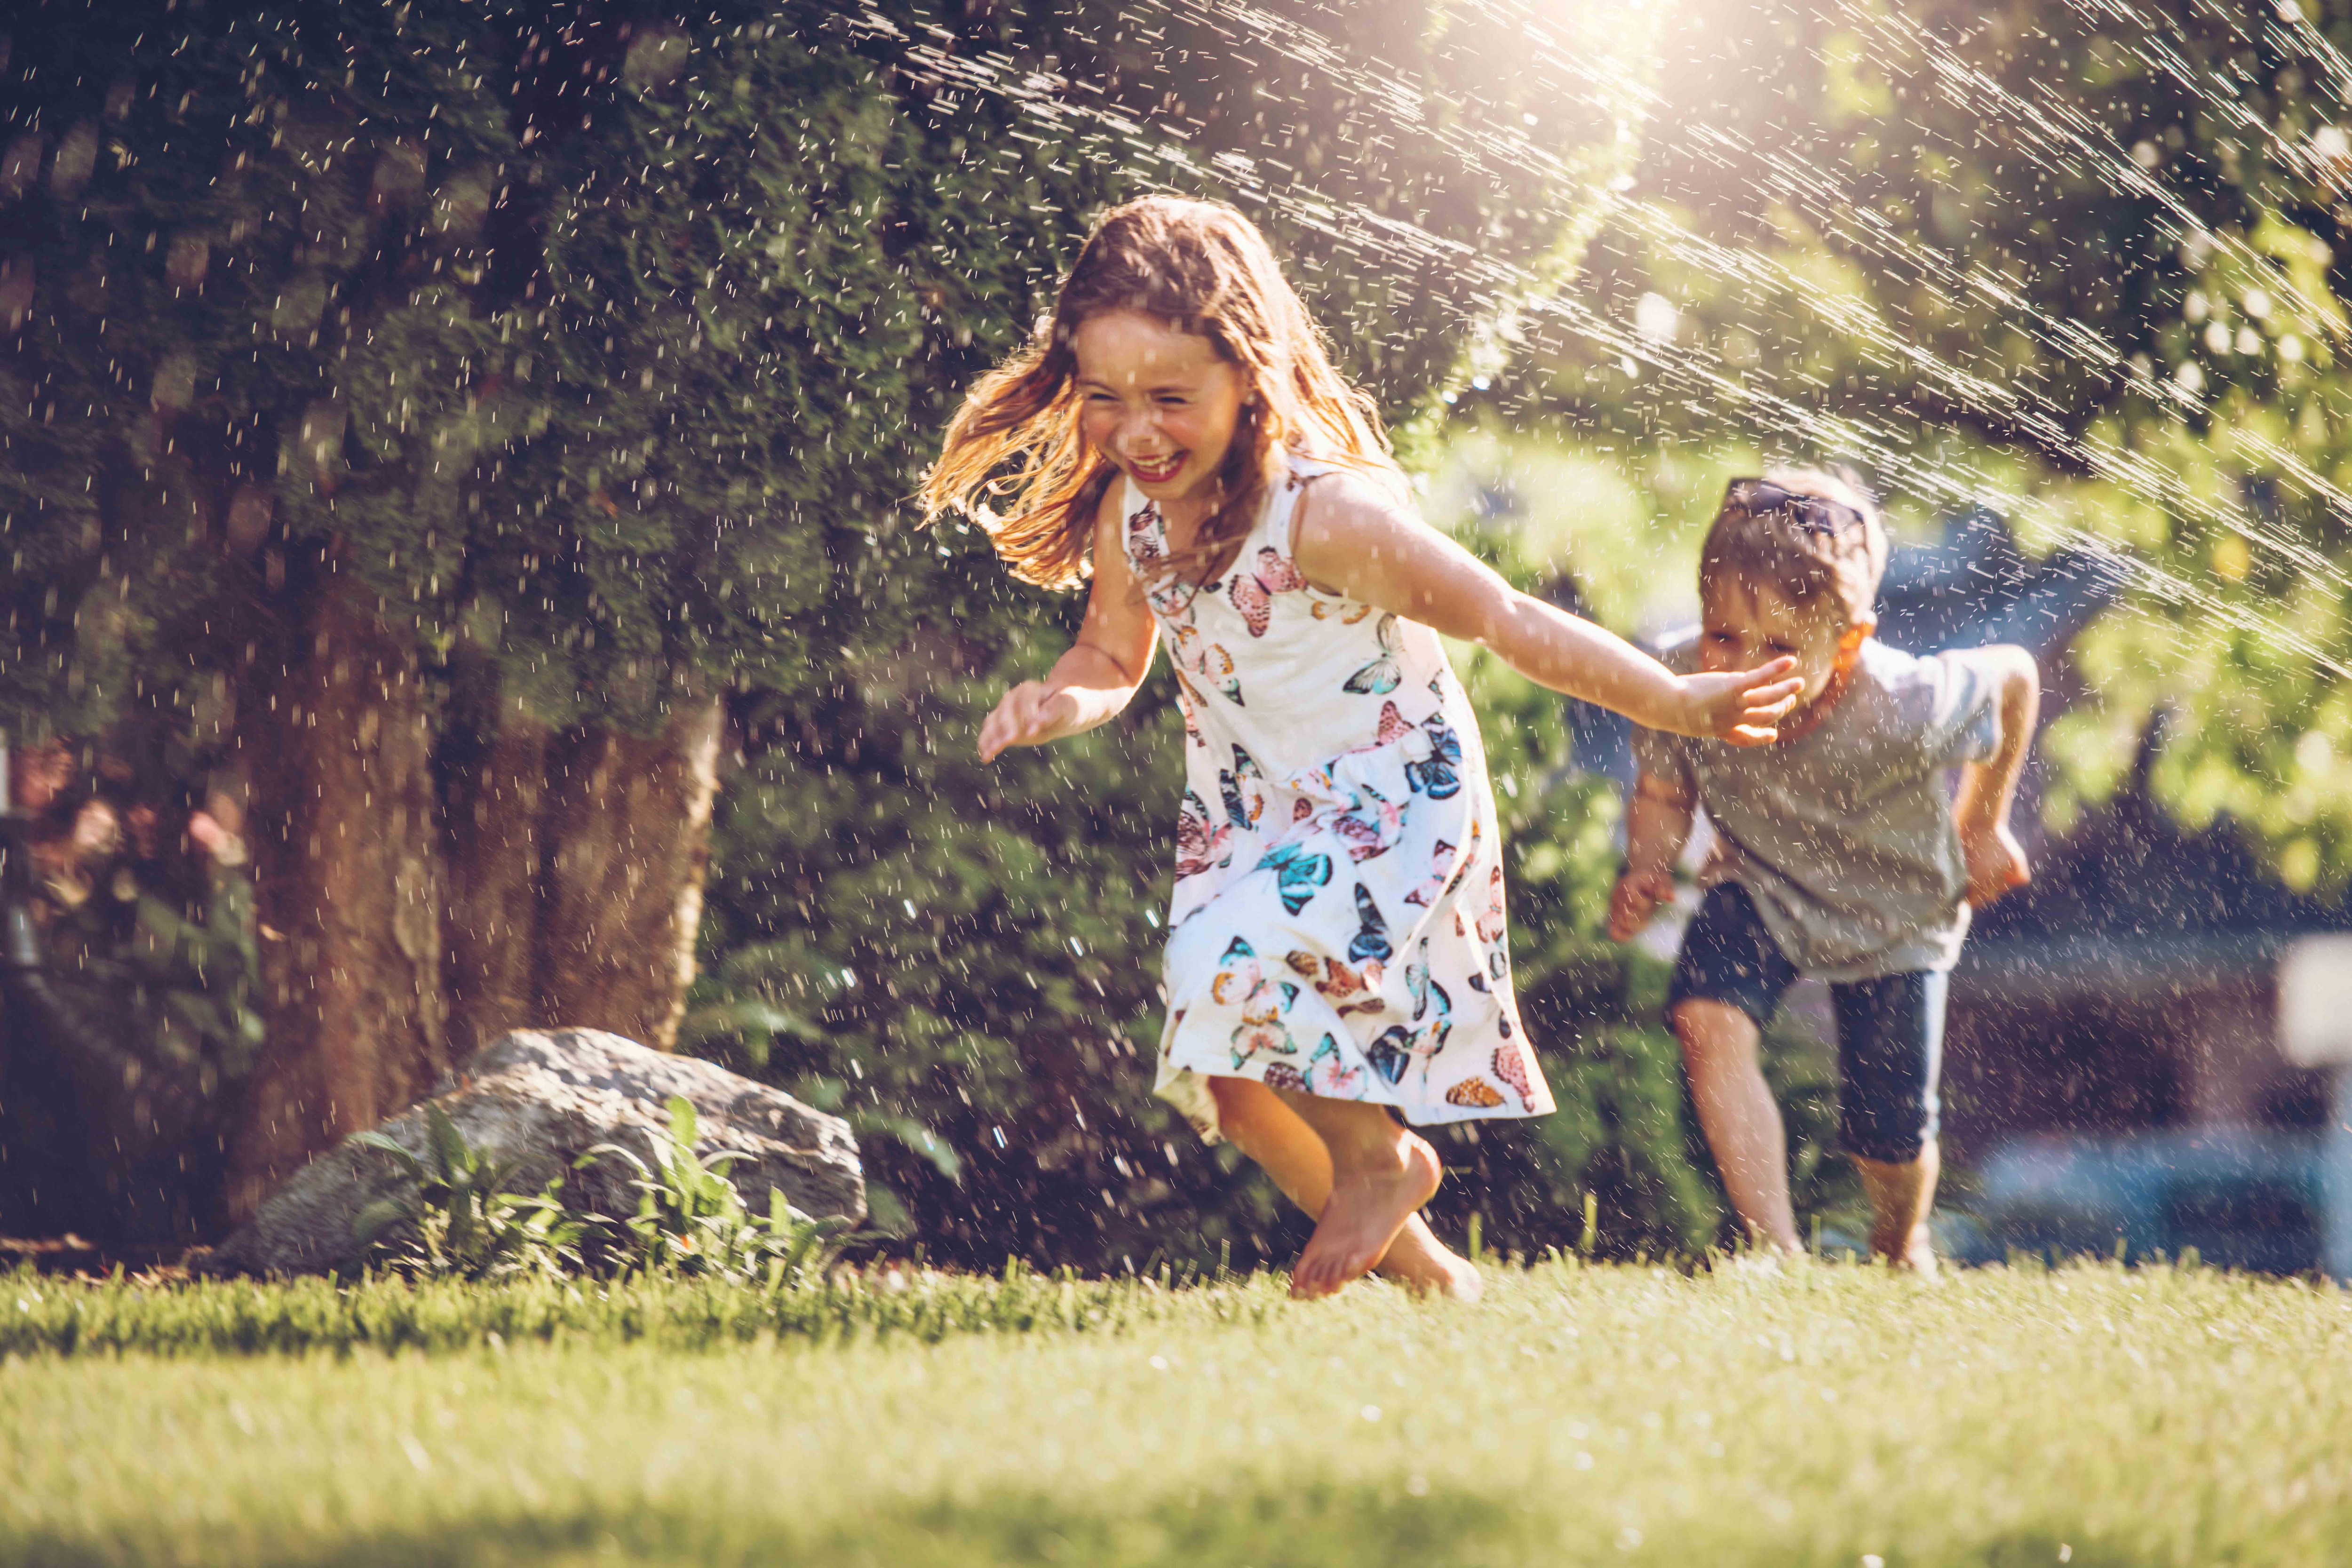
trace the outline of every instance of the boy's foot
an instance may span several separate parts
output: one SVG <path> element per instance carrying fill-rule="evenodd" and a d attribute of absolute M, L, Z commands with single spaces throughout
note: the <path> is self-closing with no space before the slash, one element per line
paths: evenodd
<path fill-rule="evenodd" d="M 1472 1263 L 1449 1249 L 1434 1237 L 1419 1213 L 1408 1220 L 1376 1268 L 1381 1277 L 1420 1292 L 1440 1295 L 1457 1301 L 1475 1301 L 1483 1294 L 1484 1278 Z"/>
<path fill-rule="evenodd" d="M 1339 1181 L 1293 1273 L 1291 1294 L 1296 1300 L 1328 1296 L 1377 1266 L 1407 1223 L 1438 1189 L 1443 1167 L 1433 1149 L 1417 1135 L 1402 1131 L 1395 1164 Z"/>
<path fill-rule="evenodd" d="M 1935 1253 L 1928 1226 L 1923 1223 L 1915 1226 L 1898 1247 L 1891 1237 L 1874 1235 L 1872 1241 L 1874 1250 L 1887 1260 L 1890 1267 L 1913 1273 L 1924 1279 L 1937 1279 L 1940 1276 L 1940 1264 Z"/>
<path fill-rule="evenodd" d="M 1804 1253 L 1765 1245 L 1727 1255 L 1718 1267 L 1730 1273 L 1755 1276 L 1779 1275 L 1809 1260 Z"/>

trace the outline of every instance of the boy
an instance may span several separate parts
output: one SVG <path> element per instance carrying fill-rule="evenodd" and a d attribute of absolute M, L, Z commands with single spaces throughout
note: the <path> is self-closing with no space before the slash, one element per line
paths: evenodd
<path fill-rule="evenodd" d="M 1874 1212 L 1873 1251 L 1926 1274 L 1937 1268 L 1927 1226 L 1937 1176 L 1937 1087 L 1947 984 L 1975 906 L 2028 880 L 2026 862 L 2006 820 L 2038 712 L 2039 670 L 2026 649 L 2001 646 L 1917 658 L 1874 639 L 1874 606 L 1888 551 L 1873 500 L 1846 475 L 1792 469 L 1732 482 L 1702 552 L 1700 637 L 1664 656 L 1672 668 L 1737 669 L 1789 654 L 1805 683 L 1774 744 L 1753 749 L 1637 730 L 1638 778 L 1628 811 L 1626 866 L 1612 898 L 1611 935 L 1628 941 L 1674 893 L 1673 869 L 1703 804 L 1721 842 L 1702 879 L 1711 884 L 1684 942 L 1667 1002 L 1706 1133 L 1738 1214 L 1758 1237 L 1791 1254 L 1801 1249 L 1789 1194 L 1783 1123 L 1759 1066 L 1759 1031 L 1800 974 L 1830 981 L 1839 1034 L 1842 1140 L 1859 1169 Z M 1963 768 L 1957 799 L 1946 795 L 1946 770 Z"/>

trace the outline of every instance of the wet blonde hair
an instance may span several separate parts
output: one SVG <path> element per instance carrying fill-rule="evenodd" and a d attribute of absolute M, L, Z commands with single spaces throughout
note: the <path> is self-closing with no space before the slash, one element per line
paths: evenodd
<path fill-rule="evenodd" d="M 1268 488 L 1281 481 L 1289 452 L 1400 477 L 1371 398 L 1345 381 L 1330 362 L 1324 341 L 1255 226 L 1225 203 L 1154 195 L 1118 206 L 1102 216 L 1059 289 L 1052 317 L 1036 339 L 975 384 L 950 426 L 940 455 L 919 492 L 927 521 L 951 509 L 974 517 L 1016 578 L 1047 587 L 1073 587 L 1088 576 L 1096 512 L 1118 470 L 1084 439 L 1072 338 L 1087 319 L 1118 310 L 1137 311 L 1208 340 L 1219 357 L 1239 367 L 1249 386 L 1232 443 L 1217 475 L 1215 504 L 1188 548 L 1164 558 L 1158 569 L 1200 581 L 1223 572 L 1252 526 Z"/>
<path fill-rule="evenodd" d="M 1703 546 L 1699 574 L 1702 595 L 1721 583 L 1769 588 L 1797 606 L 1825 601 L 1834 605 L 1850 626 L 1874 620 L 1874 605 L 1890 551 L 1880 510 L 1854 469 L 1793 468 L 1769 469 L 1759 481 L 1734 480 Z M 1786 507 L 1754 507 L 1759 483 L 1830 504 L 1801 517 Z"/>

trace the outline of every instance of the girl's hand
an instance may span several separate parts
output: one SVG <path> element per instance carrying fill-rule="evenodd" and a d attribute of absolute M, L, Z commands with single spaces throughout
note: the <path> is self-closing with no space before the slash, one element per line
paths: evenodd
<path fill-rule="evenodd" d="M 1744 673 L 1678 677 L 1657 660 L 1596 625 L 1515 590 L 1461 545 L 1421 522 L 1402 501 L 1362 475 L 1339 473 L 1315 480 L 1299 504 L 1294 549 L 1296 565 L 1310 584 L 1423 624 L 1446 636 L 1488 647 L 1517 672 L 1538 683 L 1618 711 L 1652 729 L 1754 745 L 1774 741 L 1777 723 L 1803 687 L 1791 658 Z"/>
<path fill-rule="evenodd" d="M 1787 715 L 1803 688 L 1803 678 L 1793 674 L 1797 660 L 1784 657 L 1754 669 L 1731 673 L 1686 675 L 1677 678 L 1685 707 L 1683 732 L 1746 746 L 1768 745 L 1778 738 L 1778 721 Z"/>
<path fill-rule="evenodd" d="M 1018 684 L 1006 692 L 984 721 L 979 738 L 979 756 L 983 763 L 992 762 L 1008 747 L 1045 744 L 1068 732 L 1076 721 L 1076 701 L 1067 691 L 1034 679 Z"/>
<path fill-rule="evenodd" d="M 1640 932 L 1649 922 L 1657 907 L 1673 900 L 1675 889 L 1672 873 L 1663 867 L 1643 870 L 1629 868 L 1619 879 L 1612 896 L 1607 927 L 1612 939 L 1625 942 Z"/>
<path fill-rule="evenodd" d="M 2026 857 L 2006 821 L 1980 829 L 1964 829 L 1961 837 L 1968 877 L 1967 901 L 1981 909 L 2008 892 L 2030 882 L 2031 874 Z"/>

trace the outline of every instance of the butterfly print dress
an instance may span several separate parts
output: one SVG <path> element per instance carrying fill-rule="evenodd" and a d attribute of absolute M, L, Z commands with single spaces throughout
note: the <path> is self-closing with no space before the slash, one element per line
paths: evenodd
<path fill-rule="evenodd" d="M 1327 467 L 1294 458 L 1289 481 L 1276 490 L 1225 577 L 1203 586 L 1152 573 L 1170 547 L 1157 507 L 1127 487 L 1125 546 L 1171 650 L 1186 725 L 1186 775 L 1165 969 L 1166 1016 L 1156 1089 L 1213 1137 L 1216 1109 L 1204 1079 L 1220 1076 L 1391 1106 L 1414 1124 L 1549 1112 L 1553 1103 L 1521 1027 L 1510 980 L 1496 818 L 1474 715 L 1433 629 L 1309 586 L 1292 561 L 1292 521 L 1306 481 Z"/>

